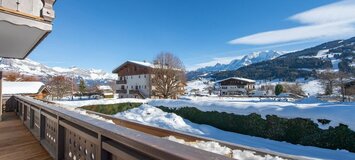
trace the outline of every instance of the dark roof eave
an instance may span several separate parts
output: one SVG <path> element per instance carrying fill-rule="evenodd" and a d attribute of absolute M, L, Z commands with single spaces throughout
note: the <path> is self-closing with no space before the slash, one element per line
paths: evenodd
<path fill-rule="evenodd" d="M 126 61 L 126 62 L 122 64 L 113 70 L 112 73 L 118 73 L 118 69 L 119 70 L 124 66 L 127 64 L 131 63 L 141 66 L 149 68 L 150 68 L 152 67 L 145 66 L 138 63 L 134 63 L 130 61 Z"/>

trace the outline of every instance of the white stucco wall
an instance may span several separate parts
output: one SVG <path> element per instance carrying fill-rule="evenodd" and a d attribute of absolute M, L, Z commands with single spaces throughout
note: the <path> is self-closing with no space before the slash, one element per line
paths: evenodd
<path fill-rule="evenodd" d="M 41 0 L 21 0 L 17 1 L 19 2 L 18 4 L 16 0 L 0 0 L 0 6 L 3 7 L 14 10 L 17 10 L 23 13 L 30 14 L 34 16 L 40 16 L 41 9 L 43 8 L 43 4 Z"/>
<path fill-rule="evenodd" d="M 125 89 L 127 92 L 128 94 L 128 90 L 136 90 L 136 86 L 138 87 L 138 91 L 139 90 L 144 94 L 150 96 L 151 92 L 150 79 L 150 75 L 148 74 L 139 74 L 141 75 L 124 76 L 127 82 L 126 84 L 122 84 L 117 84 L 116 88 L 117 90 L 121 90 L 121 86 L 123 85 Z M 117 78 L 120 80 L 120 77 Z"/>

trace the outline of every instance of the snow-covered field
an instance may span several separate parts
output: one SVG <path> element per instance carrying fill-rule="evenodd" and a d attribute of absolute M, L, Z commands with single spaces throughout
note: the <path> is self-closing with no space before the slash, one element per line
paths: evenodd
<path fill-rule="evenodd" d="M 220 100 L 219 101 L 214 99 L 210 100 L 206 97 L 205 100 L 201 100 L 202 98 L 195 99 L 189 100 L 148 100 L 147 103 L 154 106 L 163 106 L 172 108 L 191 107 L 195 107 L 202 111 L 214 111 L 232 113 L 240 115 L 247 115 L 252 113 L 256 113 L 261 115 L 262 117 L 266 117 L 266 115 L 276 115 L 280 117 L 289 118 L 308 118 L 312 119 L 316 123 L 318 123 L 317 119 L 326 119 L 331 120 L 330 124 L 326 125 L 318 124 L 322 128 L 327 128 L 330 126 L 337 126 L 341 123 L 350 126 L 348 127 L 355 131 L 355 116 L 352 114 L 355 113 L 355 102 L 343 103 L 327 102 L 323 102 L 313 97 L 312 97 L 294 102 L 289 102 L 267 101 L 262 100 L 257 101 L 257 99 L 251 98 L 247 101 L 242 97 L 240 101 L 236 98 L 228 101 Z"/>
<path fill-rule="evenodd" d="M 258 148 L 271 151 L 317 159 L 340 159 L 344 160 L 351 159 L 355 159 L 355 153 L 342 150 L 333 150 L 307 146 L 296 145 L 288 143 L 234 133 L 221 130 L 208 125 L 204 125 L 193 123 L 173 113 L 167 113 L 155 107 L 160 105 L 170 107 L 195 107 L 203 111 L 216 111 L 240 114 L 258 113 L 264 116 L 270 114 L 274 114 L 283 117 L 299 117 L 310 118 L 316 121 L 319 118 L 328 119 L 332 121 L 329 125 L 336 126 L 340 123 L 347 124 L 351 129 L 355 130 L 355 116 L 352 115 L 355 113 L 355 103 L 337 103 L 323 102 L 312 97 L 301 101 L 293 102 L 278 102 L 272 101 L 266 102 L 256 98 L 235 98 L 219 99 L 215 97 L 209 100 L 209 97 L 201 97 L 197 98 L 190 98 L 190 100 L 160 100 L 148 99 L 144 100 L 132 99 L 109 99 L 97 100 L 75 101 L 56 101 L 71 109 L 81 106 L 96 104 L 108 104 L 128 102 L 137 102 L 146 103 L 141 106 L 121 113 L 117 113 L 115 116 L 132 120 L 141 123 L 158 127 L 185 132 L 242 145 Z M 319 126 L 325 128 L 330 126 Z"/>

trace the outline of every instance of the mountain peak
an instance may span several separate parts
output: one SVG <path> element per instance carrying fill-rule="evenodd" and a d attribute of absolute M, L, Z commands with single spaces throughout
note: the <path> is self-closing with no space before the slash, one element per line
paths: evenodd
<path fill-rule="evenodd" d="M 52 76 L 63 75 L 70 77 L 74 77 L 76 78 L 88 80 L 112 80 L 116 79 L 116 76 L 112 74 L 99 69 L 83 69 L 76 67 L 78 66 L 73 66 L 68 68 L 58 67 L 49 67 L 45 65 L 41 64 L 30 59 L 19 60 L 17 59 L 10 59 L 2 58 L 0 64 L 0 69 L 3 71 L 15 72 L 26 75 L 32 75 L 44 78 L 47 78 Z"/>
<path fill-rule="evenodd" d="M 217 63 L 217 64 L 213 66 L 209 66 L 197 69 L 196 71 L 199 72 L 210 72 L 223 71 L 236 70 L 241 67 L 246 66 L 251 64 L 260 62 L 273 59 L 287 52 L 285 52 L 270 50 L 266 50 L 264 51 L 260 51 L 254 52 L 237 59 L 232 60 L 229 64 L 223 64 Z"/>

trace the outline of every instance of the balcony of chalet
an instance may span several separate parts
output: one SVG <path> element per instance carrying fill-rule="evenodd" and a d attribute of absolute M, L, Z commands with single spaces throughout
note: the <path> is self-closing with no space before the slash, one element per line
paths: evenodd
<path fill-rule="evenodd" d="M 127 80 L 116 80 L 116 84 L 127 84 Z"/>
<path fill-rule="evenodd" d="M 110 123 L 87 116 L 80 113 L 57 106 L 53 103 L 41 101 L 33 98 L 19 95 L 15 95 L 5 100 L 4 108 L 7 112 L 2 115 L 3 119 L 0 123 L 0 159 L 65 159 L 72 160 L 87 159 L 91 160 L 102 159 L 122 159 L 126 160 L 135 159 L 187 159 L 191 160 L 196 159 L 230 159 L 228 157 L 205 151 L 164 139 L 160 137 L 172 135 L 179 137 L 183 136 L 182 133 L 165 130 L 115 118 L 105 115 L 100 115 L 105 118 L 110 119 L 115 123 Z M 191 137 L 190 135 L 190 139 L 197 139 Z M 138 130 L 144 130 L 143 132 Z"/>

